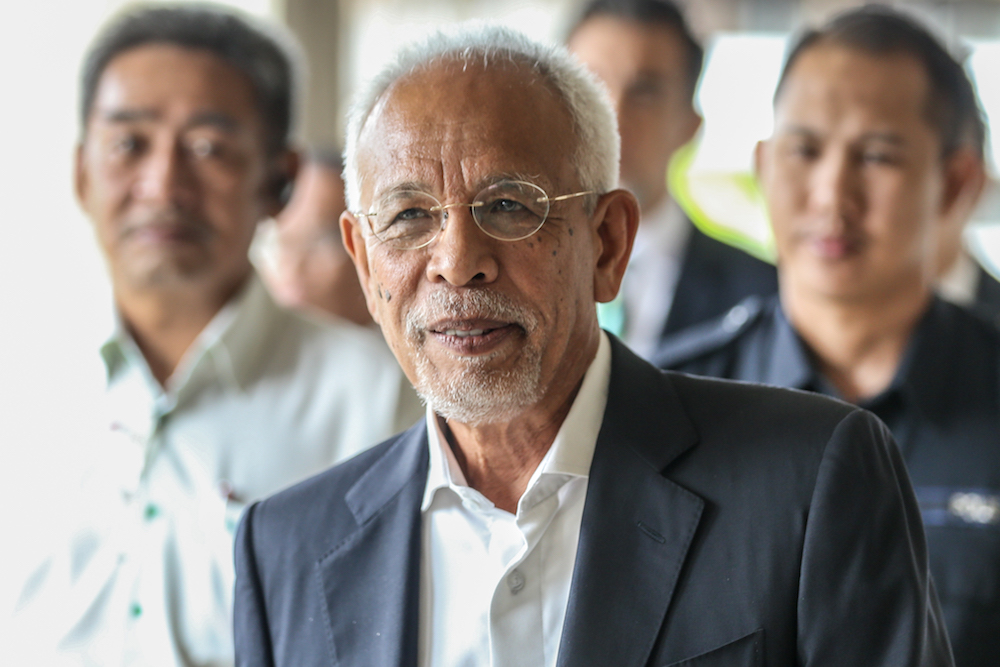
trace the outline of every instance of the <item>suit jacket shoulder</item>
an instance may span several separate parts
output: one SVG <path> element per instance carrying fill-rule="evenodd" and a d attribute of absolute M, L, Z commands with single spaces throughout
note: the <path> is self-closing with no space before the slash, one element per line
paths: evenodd
<path fill-rule="evenodd" d="M 733 377 L 731 370 L 747 341 L 758 336 L 773 314 L 778 298 L 773 295 L 768 297 L 750 296 L 734 306 L 722 315 L 671 334 L 665 337 L 650 361 L 659 368 L 712 377 Z"/>
<path fill-rule="evenodd" d="M 237 577 L 234 610 L 237 664 L 242 666 L 291 665 L 306 667 L 332 664 L 341 656 L 351 656 L 345 664 L 400 665 L 402 655 L 416 655 L 416 622 L 419 588 L 420 502 L 425 484 L 427 464 L 425 424 L 421 421 L 411 429 L 335 467 L 248 508 L 238 528 L 235 551 Z"/>
<path fill-rule="evenodd" d="M 767 296 L 777 292 L 777 273 L 775 267 L 736 248 L 707 236 L 690 222 L 692 230 L 683 258 L 671 307 L 663 332 L 664 337 L 670 334 L 721 315 L 742 300 L 751 295 Z"/>

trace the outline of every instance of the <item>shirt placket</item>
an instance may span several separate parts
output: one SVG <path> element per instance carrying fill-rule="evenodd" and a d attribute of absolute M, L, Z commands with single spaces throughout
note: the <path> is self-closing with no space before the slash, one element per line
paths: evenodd
<path fill-rule="evenodd" d="M 506 542 L 517 547 L 500 565 L 501 576 L 496 586 L 490 608 L 490 644 L 491 664 L 497 667 L 505 665 L 545 665 L 545 650 L 543 612 L 542 551 L 540 544 L 548 527 L 559 508 L 559 501 L 553 484 L 556 480 L 544 478 L 526 493 L 517 515 L 505 517 Z"/>

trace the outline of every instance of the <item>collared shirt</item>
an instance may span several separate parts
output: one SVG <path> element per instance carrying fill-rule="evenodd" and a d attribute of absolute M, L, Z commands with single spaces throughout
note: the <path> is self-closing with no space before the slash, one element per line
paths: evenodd
<path fill-rule="evenodd" d="M 1000 664 L 1000 331 L 962 307 L 935 298 L 914 330 L 892 381 L 882 393 L 860 402 L 888 425 L 904 456 L 924 519 L 931 566 L 958 665 L 972 667 Z M 674 370 L 801 389 L 837 396 L 836 390 L 817 368 L 812 354 L 784 314 L 777 298 L 748 300 L 719 320 L 679 333 L 661 350 L 660 365 Z"/>
<path fill-rule="evenodd" d="M 421 410 L 395 361 L 377 334 L 346 323 L 324 325 L 277 307 L 255 274 L 242 292 L 216 315 L 188 351 L 164 389 L 154 378 L 134 341 L 120 324 L 100 349 L 105 371 L 102 403 L 93 430 L 81 432 L 76 446 L 88 448 L 93 464 L 74 502 L 71 534 L 63 548 L 44 564 L 25 590 L 15 622 L 29 658 L 16 664 L 185 666 L 233 664 L 231 602 L 233 581 L 232 534 L 245 503 L 267 496 L 381 440 L 416 419 Z"/>
<path fill-rule="evenodd" d="M 572 406 L 555 439 L 530 480 L 514 514 L 497 508 L 485 496 L 468 486 L 430 405 L 427 414 L 429 468 L 423 503 L 423 537 L 419 664 L 423 667 L 474 667 L 520 665 L 555 666 L 569 596 L 590 467 L 606 404 L 610 372 L 610 343 L 602 332 L 598 350 Z"/>
<path fill-rule="evenodd" d="M 674 292 L 681 269 L 685 247 L 691 232 L 691 226 L 678 205 L 670 198 L 644 216 L 637 232 L 627 270 L 621 288 L 624 310 L 623 340 L 640 355 L 648 358 L 658 345 L 672 304 Z"/>
<path fill-rule="evenodd" d="M 953 266 L 938 281 L 938 292 L 941 297 L 953 303 L 965 306 L 972 306 L 976 299 L 979 282 L 984 277 L 978 264 L 967 252 L 961 251 Z"/>

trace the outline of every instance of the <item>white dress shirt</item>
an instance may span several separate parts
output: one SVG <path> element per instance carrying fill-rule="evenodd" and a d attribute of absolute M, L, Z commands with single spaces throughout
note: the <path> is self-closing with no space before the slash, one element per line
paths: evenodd
<path fill-rule="evenodd" d="M 950 302 L 967 307 L 972 306 L 975 302 L 980 281 L 982 274 L 978 263 L 967 252 L 962 250 L 953 265 L 938 281 L 937 290 L 941 297 Z"/>
<path fill-rule="evenodd" d="M 426 414 L 430 454 L 428 475 L 422 507 L 423 525 L 419 664 L 423 667 L 555 666 L 570 591 L 590 467 L 606 404 L 610 372 L 610 343 L 602 332 L 599 348 L 572 406 L 553 443 L 532 476 L 514 514 L 501 510 L 476 490 L 468 486 L 430 405 Z"/>
<path fill-rule="evenodd" d="M 24 591 L 13 626 L 22 654 L 6 664 L 180 666 L 233 664 L 231 617 L 233 576 L 232 537 L 240 512 L 247 503 L 273 493 L 379 441 L 416 420 L 422 409 L 392 356 L 378 334 L 347 323 L 322 324 L 277 307 L 255 274 L 245 289 L 213 319 L 192 346 L 164 388 L 156 382 L 135 343 L 120 324 L 100 349 L 104 370 L 101 407 L 91 426 L 82 426 L 75 447 L 86 447 L 92 462 L 78 493 L 72 494 L 64 544 L 38 571 Z"/>
<path fill-rule="evenodd" d="M 658 347 L 670 310 L 683 259 L 683 255 L 690 233 L 690 226 L 682 210 L 670 197 L 665 202 L 642 216 L 621 290 L 625 310 L 623 340 L 639 355 L 648 358 Z"/>

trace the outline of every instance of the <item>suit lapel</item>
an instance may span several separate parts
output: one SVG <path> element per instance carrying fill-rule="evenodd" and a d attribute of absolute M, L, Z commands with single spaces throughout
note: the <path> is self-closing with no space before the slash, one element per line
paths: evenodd
<path fill-rule="evenodd" d="M 423 421 L 401 436 L 357 482 L 345 496 L 359 527 L 318 563 L 318 573 L 325 603 L 330 642 L 337 664 L 413 667 L 417 664 L 421 544 L 421 502 L 426 482 L 428 461 L 425 425 Z"/>
<path fill-rule="evenodd" d="M 696 443 L 696 434 L 669 382 L 659 371 L 642 362 L 612 337 L 612 373 L 605 417 L 596 447 L 590 475 L 572 586 L 557 664 L 562 667 L 585 664 L 645 665 L 662 627 L 685 557 L 701 516 L 703 500 L 662 476 L 662 469 Z"/>
<path fill-rule="evenodd" d="M 719 302 L 718 287 L 720 273 L 712 264 L 711 257 L 705 242 L 709 239 L 686 218 L 683 222 L 690 227 L 689 238 L 684 250 L 672 302 L 660 337 L 663 338 L 705 319 L 707 315 L 706 310 Z"/>

